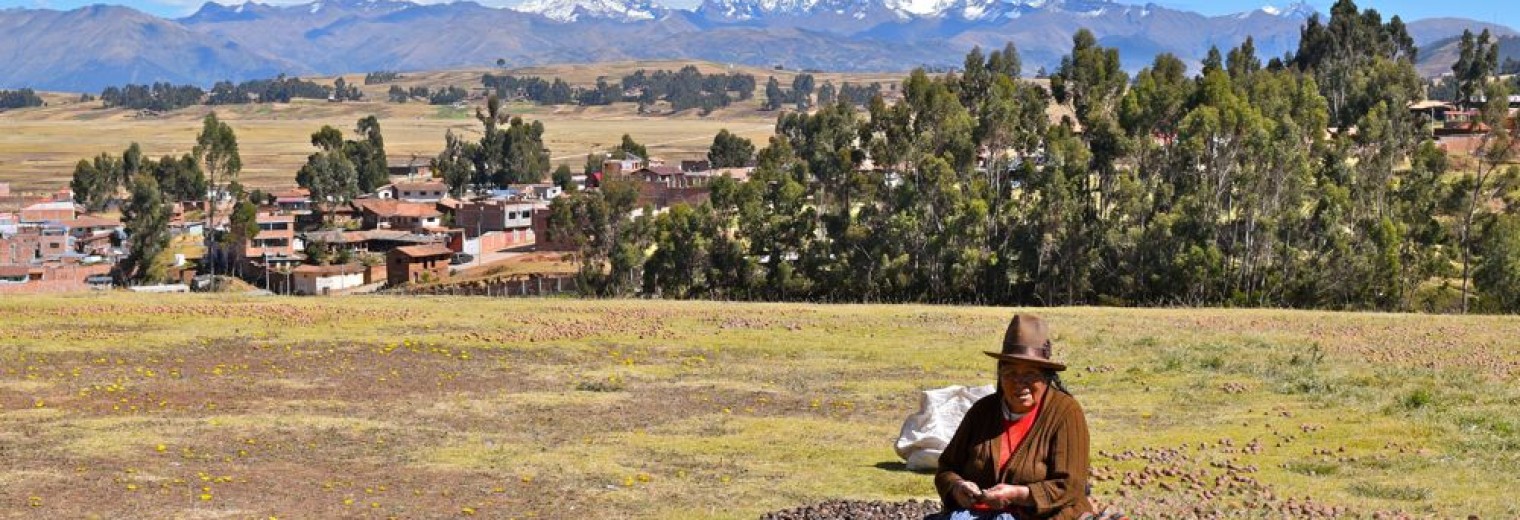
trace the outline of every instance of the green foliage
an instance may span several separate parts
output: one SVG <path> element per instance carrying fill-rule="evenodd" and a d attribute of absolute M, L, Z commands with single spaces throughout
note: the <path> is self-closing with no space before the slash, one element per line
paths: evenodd
<path fill-rule="evenodd" d="M 1301 460 L 1287 462 L 1284 467 L 1289 471 L 1303 475 L 1314 477 L 1331 476 L 1337 474 L 1340 469 L 1340 465 L 1334 462 L 1314 461 L 1306 461 Z"/>
<path fill-rule="evenodd" d="M 568 83 L 559 78 L 555 78 L 551 81 L 536 77 L 528 77 L 520 78 L 509 75 L 499 76 L 487 73 L 483 75 L 481 81 L 484 87 L 493 91 L 497 97 L 510 100 L 525 99 L 540 104 L 547 105 L 570 104 L 576 99 L 576 93 Z"/>
<path fill-rule="evenodd" d="M 119 185 L 119 172 L 121 168 L 119 160 L 107 154 L 103 153 L 91 160 L 81 159 L 76 165 L 70 184 L 70 188 L 74 195 L 74 201 L 83 206 L 88 211 L 94 212 L 103 210 L 115 195 Z"/>
<path fill-rule="evenodd" d="M 1389 98 L 1384 93 L 1367 87 L 1387 86 L 1388 70 L 1396 70 L 1401 89 L 1411 93 L 1418 93 L 1419 76 L 1412 70 L 1417 50 L 1402 20 L 1396 15 L 1385 25 L 1377 10 L 1359 11 L 1353 0 L 1338 0 L 1331 9 L 1329 21 L 1322 23 L 1317 14 L 1310 18 L 1302 30 L 1298 50 L 1287 63 L 1298 70 L 1313 75 L 1329 105 L 1332 127 L 1346 128 L 1355 124 L 1372 106 L 1381 101 L 1389 102 L 1390 106 L 1403 107 L 1412 97 Z M 1385 80 L 1372 80 L 1381 74 Z"/>
<path fill-rule="evenodd" d="M 329 100 L 340 101 L 359 100 L 363 98 L 363 93 L 357 86 L 349 85 L 345 79 L 340 76 L 335 79 L 334 85 Z"/>
<path fill-rule="evenodd" d="M 373 85 L 390 83 L 402 79 L 402 75 L 394 71 L 374 71 L 366 74 L 363 81 L 365 85 Z"/>
<path fill-rule="evenodd" d="M 1508 287 L 1520 286 L 1513 223 L 1492 215 L 1509 204 L 1520 177 L 1501 168 L 1510 147 L 1502 122 L 1505 90 L 1497 81 L 1486 85 L 1489 128 L 1477 170 L 1454 181 L 1447 157 L 1404 106 L 1420 92 L 1404 27 L 1341 1 L 1326 26 L 1312 20 L 1305 28 L 1309 40 L 1292 59 L 1263 66 L 1252 41 L 1214 54 L 1201 76 L 1188 77 L 1186 65 L 1172 55 L 1160 55 L 1130 83 L 1115 49 L 1104 48 L 1085 30 L 1074 35 L 1071 53 L 1051 80 L 1052 92 L 1019 80 L 1016 50 L 967 54 L 963 73 L 935 77 L 917 69 L 901 83 L 901 101 L 890 105 L 878 96 L 862 111 L 843 101 L 777 116 L 776 133 L 756 155 L 756 169 L 747 181 L 715 180 L 708 204 L 632 220 L 626 211 L 610 211 L 604 193 L 566 202 L 555 210 L 564 232 L 580 241 L 586 287 L 595 294 L 627 294 L 640 279 L 643 294 L 669 297 L 828 301 L 993 303 L 1015 305 L 1223 305 L 1386 310 L 1443 309 L 1474 259 L 1484 263 L 1478 289 L 1488 310 L 1508 309 Z M 1346 391 L 1305 351 L 1280 374 L 1278 392 L 1319 396 Z M 764 106 L 772 110 L 808 87 L 799 79 L 790 97 L 772 77 Z M 726 158 L 735 138 L 720 133 L 708 155 L 715 167 L 738 163 Z M 1046 114 L 1051 100 L 1071 105 L 1076 117 L 1052 125 Z M 1236 365 L 1216 356 L 1185 361 L 1210 370 L 1231 371 Z M 1336 123 L 1357 132 L 1331 132 Z"/>
<path fill-rule="evenodd" d="M 755 77 L 741 73 L 715 74 L 703 74 L 694 66 L 686 66 L 675 72 L 662 70 L 650 72 L 641 69 L 621 79 L 621 88 L 626 91 L 639 91 L 640 95 L 637 101 L 646 106 L 660 100 L 670 102 L 673 112 L 696 108 L 704 115 L 719 107 L 727 107 L 733 99 L 746 100 L 753 96 L 756 84 Z"/>
<path fill-rule="evenodd" d="M 109 87 L 103 90 L 100 97 L 106 107 L 120 107 L 139 110 L 170 111 L 193 105 L 200 104 L 205 93 L 201 88 L 188 85 L 173 85 L 169 83 L 155 83 L 151 85 L 129 84 L 123 87 Z"/>
<path fill-rule="evenodd" d="M 359 174 L 349 156 L 345 154 L 345 147 L 341 132 L 329 126 L 325 126 L 312 135 L 312 143 L 321 150 L 310 155 L 306 163 L 297 173 L 296 180 L 298 185 L 309 190 L 317 209 L 326 216 L 335 207 L 350 201 L 359 193 Z"/>
<path fill-rule="evenodd" d="M 797 110 L 802 111 L 808 110 L 813 104 L 811 97 L 813 93 L 815 85 L 815 78 L 810 74 L 800 74 L 794 77 L 792 84 L 791 96 L 793 101 L 796 105 Z"/>
<path fill-rule="evenodd" d="M 372 115 L 359 119 L 355 132 L 361 138 L 351 141 L 345 141 L 343 151 L 358 172 L 357 187 L 359 193 L 369 193 L 387 183 L 389 178 L 389 167 L 386 155 L 384 140 L 378 119 Z"/>
<path fill-rule="evenodd" d="M 1362 481 L 1351 484 L 1347 489 L 1351 494 L 1362 497 L 1404 501 L 1425 501 L 1431 497 L 1431 491 L 1427 488 L 1407 486 L 1388 485 Z"/>
<path fill-rule="evenodd" d="M 768 79 L 765 89 L 765 100 L 762 104 L 762 110 L 772 111 L 780 109 L 787 97 L 780 87 L 779 82 L 773 76 Z"/>
<path fill-rule="evenodd" d="M 753 158 L 755 149 L 753 143 L 748 139 L 731 133 L 722 128 L 715 137 L 707 155 L 710 166 L 716 168 L 743 167 Z"/>
<path fill-rule="evenodd" d="M 1484 29 L 1480 35 L 1475 38 L 1471 30 L 1465 30 L 1459 43 L 1459 60 L 1452 65 L 1453 78 L 1456 84 L 1457 101 L 1465 106 L 1474 102 L 1482 90 L 1489 77 L 1495 73 L 1498 66 L 1498 44 L 1492 38 L 1488 30 Z"/>
<path fill-rule="evenodd" d="M 1400 404 L 1407 410 L 1414 410 L 1422 408 L 1432 403 L 1434 399 L 1433 394 L 1427 389 L 1421 387 L 1410 392 L 1400 399 Z"/>
<path fill-rule="evenodd" d="M 229 81 L 216 82 L 207 98 L 206 105 L 222 105 L 256 103 L 288 103 L 293 99 L 327 99 L 335 96 L 333 88 L 297 78 L 281 74 L 273 79 L 250 80 L 235 84 Z M 337 99 L 347 99 L 351 96 L 359 95 L 356 87 L 351 90 L 345 86 Z"/>
<path fill-rule="evenodd" d="M 15 91 L 9 90 L 0 90 L 0 109 L 10 109 L 43 106 L 44 102 L 31 88 L 23 88 Z"/>
<path fill-rule="evenodd" d="M 631 181 L 620 179 L 606 179 L 599 190 L 572 193 L 557 198 L 550 204 L 549 231 L 548 241 L 566 240 L 578 246 L 580 267 L 578 272 L 579 286 L 585 294 L 598 296 L 617 296 L 629 293 L 640 278 L 646 236 L 639 222 L 632 221 L 628 215 L 633 211 L 638 191 Z"/>
<path fill-rule="evenodd" d="M 257 210 L 258 202 L 251 196 L 239 200 L 233 209 L 230 219 L 229 232 L 224 235 L 224 243 L 228 245 L 247 242 L 259 233 L 259 227 L 257 221 Z"/>
<path fill-rule="evenodd" d="M 334 260 L 333 255 L 327 243 L 319 240 L 314 240 L 306 243 L 303 253 L 306 255 L 308 260 L 313 263 L 319 265 L 326 265 L 330 263 Z"/>
<path fill-rule="evenodd" d="M 115 276 L 122 285 L 162 282 L 167 276 L 154 261 L 168 247 L 170 240 L 168 229 L 171 212 L 163 197 L 156 180 L 151 175 L 139 174 L 132 179 L 130 193 L 131 197 L 122 209 L 123 219 L 128 237 L 127 245 L 128 253 L 116 266 Z"/>
<path fill-rule="evenodd" d="M 552 182 L 566 192 L 575 190 L 575 185 L 573 179 L 573 173 L 568 164 L 560 164 L 554 171 L 551 176 Z"/>
<path fill-rule="evenodd" d="M 1486 227 L 1482 241 L 1482 256 L 1474 270 L 1474 281 L 1481 289 L 1481 308 L 1492 312 L 1513 313 L 1520 312 L 1520 217 L 1513 215 L 1499 215 Z"/>
<path fill-rule="evenodd" d="M 629 134 L 623 134 L 620 141 L 619 145 L 611 151 L 610 155 L 612 159 L 622 160 L 627 158 L 631 155 L 646 161 L 649 157 L 647 148 L 633 140 Z"/>
<path fill-rule="evenodd" d="M 469 186 L 481 188 L 542 181 L 549 174 L 549 156 L 543 144 L 544 126 L 536 121 L 529 123 L 518 117 L 510 117 L 501 111 L 500 99 L 491 95 L 484 110 L 477 109 L 475 116 L 485 127 L 480 142 L 467 142 L 450 131 L 446 133 L 444 150 L 431 161 L 434 172 L 448 185 L 455 196 L 462 195 Z"/>

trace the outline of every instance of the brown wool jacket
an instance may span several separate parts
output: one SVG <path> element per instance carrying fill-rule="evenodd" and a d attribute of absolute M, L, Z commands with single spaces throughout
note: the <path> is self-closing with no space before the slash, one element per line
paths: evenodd
<path fill-rule="evenodd" d="M 1029 486 L 1035 506 L 1021 508 L 1015 515 L 1020 519 L 1047 519 L 1074 520 L 1092 510 L 1086 492 L 1089 474 L 1089 434 L 1083 411 L 1075 398 L 1051 387 L 1029 433 L 1010 459 L 1008 471 L 1001 475 L 995 475 L 1004 428 L 1000 392 L 978 400 L 969 410 L 940 458 L 935 483 L 946 511 L 960 508 L 950 492 L 962 480 L 971 480 L 984 489 L 1003 483 Z"/>

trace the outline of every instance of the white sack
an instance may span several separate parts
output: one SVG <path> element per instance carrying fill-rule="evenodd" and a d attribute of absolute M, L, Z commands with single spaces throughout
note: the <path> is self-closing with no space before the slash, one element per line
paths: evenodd
<path fill-rule="evenodd" d="M 907 418 L 902 425 L 900 435 L 895 444 L 896 453 L 905 460 L 908 469 L 917 471 L 937 469 L 938 459 L 957 429 L 965 414 L 976 401 L 995 392 L 994 385 L 971 387 L 956 385 L 945 388 L 923 391 L 918 411 Z"/>

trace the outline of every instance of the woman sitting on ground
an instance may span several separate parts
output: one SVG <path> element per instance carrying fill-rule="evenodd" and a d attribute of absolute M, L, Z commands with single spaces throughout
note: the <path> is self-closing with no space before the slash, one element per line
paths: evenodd
<path fill-rule="evenodd" d="M 1089 436 L 1083 410 L 1062 384 L 1057 374 L 1067 367 L 1051 360 L 1051 346 L 1045 324 L 1035 316 L 1015 316 L 1007 329 L 1000 352 L 985 352 L 997 359 L 998 391 L 978 401 L 970 408 L 940 458 L 935 483 L 944 505 L 945 517 L 951 520 L 1015 520 L 1048 519 L 1076 520 L 1094 512 L 1087 496 L 1089 469 Z"/>

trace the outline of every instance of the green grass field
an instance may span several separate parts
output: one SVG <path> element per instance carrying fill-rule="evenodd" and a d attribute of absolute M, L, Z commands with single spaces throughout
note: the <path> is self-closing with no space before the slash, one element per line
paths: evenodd
<path fill-rule="evenodd" d="M 744 518 L 831 498 L 900 500 L 933 496 L 931 476 L 904 471 L 890 444 L 924 388 L 992 382 L 993 363 L 979 351 L 994 348 L 1014 308 L 700 303 L 696 302 L 364 297 L 321 299 L 90 294 L 0 299 L 0 489 L 0 516 L 35 518 L 283 518 L 479 516 L 493 518 Z M 1508 492 L 1520 488 L 1520 387 L 1520 320 L 1513 318 L 1358 314 L 1254 310 L 1140 310 L 1066 308 L 1041 310 L 1057 335 L 1057 357 L 1072 366 L 1065 379 L 1087 411 L 1093 434 L 1096 494 L 1142 518 L 1206 516 L 1216 510 L 1263 518 L 1303 517 L 1295 507 L 1362 517 L 1397 511 L 1419 517 L 1514 518 L 1520 509 Z"/>

